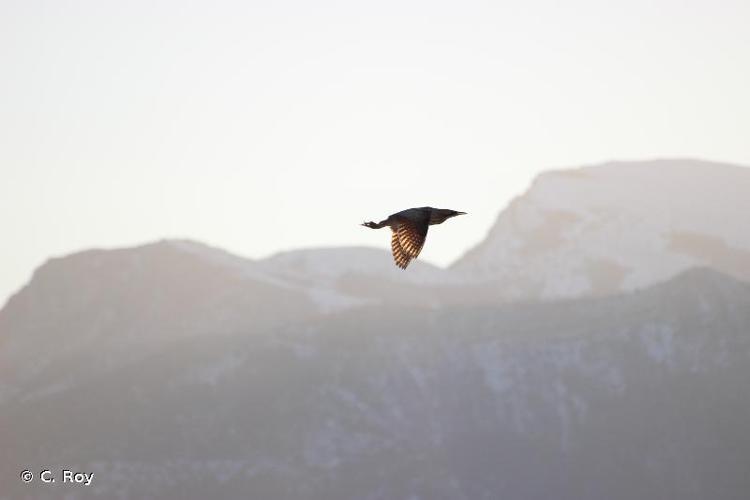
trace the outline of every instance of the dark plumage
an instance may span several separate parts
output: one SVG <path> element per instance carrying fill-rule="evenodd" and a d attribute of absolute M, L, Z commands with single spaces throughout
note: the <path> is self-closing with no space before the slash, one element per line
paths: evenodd
<path fill-rule="evenodd" d="M 372 222 L 366 222 L 361 225 L 374 229 L 378 229 L 388 226 L 392 229 L 391 246 L 395 264 L 402 269 L 406 268 L 412 260 L 417 258 L 424 244 L 429 226 L 441 223 L 448 219 L 466 213 L 448 209 L 440 209 L 429 207 L 420 207 L 418 208 L 411 208 L 391 215 L 386 219 L 378 223 Z"/>

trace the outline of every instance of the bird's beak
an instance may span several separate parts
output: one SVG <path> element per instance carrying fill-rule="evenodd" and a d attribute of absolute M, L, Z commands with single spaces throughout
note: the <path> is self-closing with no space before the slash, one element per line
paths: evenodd
<path fill-rule="evenodd" d="M 464 215 L 468 213 L 465 212 L 457 212 L 456 215 Z"/>

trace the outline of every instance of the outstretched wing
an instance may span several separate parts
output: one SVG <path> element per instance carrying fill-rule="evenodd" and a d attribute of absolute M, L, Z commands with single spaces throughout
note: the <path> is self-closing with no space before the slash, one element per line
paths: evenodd
<path fill-rule="evenodd" d="M 391 243 L 393 256 L 397 266 L 403 269 L 407 267 L 411 260 L 417 258 L 421 251 L 425 242 L 428 229 L 428 219 L 426 215 L 425 217 L 418 218 L 403 218 L 392 226 L 392 239 Z"/>
<path fill-rule="evenodd" d="M 404 269 L 406 268 L 412 259 L 403 249 L 400 243 L 398 233 L 396 229 L 392 229 L 391 245 L 393 257 L 396 264 L 399 268 Z"/>

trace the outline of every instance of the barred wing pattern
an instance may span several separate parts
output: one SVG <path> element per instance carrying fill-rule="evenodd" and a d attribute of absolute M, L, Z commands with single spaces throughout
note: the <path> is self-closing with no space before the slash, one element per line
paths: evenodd
<path fill-rule="evenodd" d="M 408 220 L 401 220 L 395 225 L 391 227 L 392 231 L 391 245 L 394 261 L 399 268 L 405 269 L 413 259 L 417 258 L 425 242 L 428 229 L 428 221 L 426 217 L 425 220 L 420 222 Z"/>
<path fill-rule="evenodd" d="M 396 264 L 399 268 L 404 269 L 407 267 L 411 260 L 411 259 L 402 248 L 400 244 L 397 231 L 394 229 L 392 229 L 391 244 L 392 252 L 394 260 Z"/>
<path fill-rule="evenodd" d="M 429 226 L 443 223 L 445 220 L 466 213 L 448 209 L 440 209 L 427 206 L 416 208 L 410 208 L 391 215 L 386 219 L 376 223 L 372 221 L 362 223 L 363 226 L 373 229 L 388 227 L 392 230 L 391 241 L 392 254 L 396 265 L 402 269 L 406 269 L 410 262 L 418 257 L 424 245 Z"/>

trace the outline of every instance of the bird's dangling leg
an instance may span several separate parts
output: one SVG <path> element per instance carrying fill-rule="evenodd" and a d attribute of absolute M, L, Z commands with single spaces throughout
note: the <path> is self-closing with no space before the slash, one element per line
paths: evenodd
<path fill-rule="evenodd" d="M 376 223 L 371 221 L 362 223 L 361 225 L 370 228 L 375 229 L 379 229 L 385 226 L 387 221 L 388 220 L 384 220 L 379 223 Z"/>

